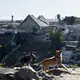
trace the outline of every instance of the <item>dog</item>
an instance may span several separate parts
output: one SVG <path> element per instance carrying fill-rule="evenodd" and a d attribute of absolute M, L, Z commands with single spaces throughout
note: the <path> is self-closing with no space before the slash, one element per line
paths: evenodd
<path fill-rule="evenodd" d="M 67 70 L 67 69 L 62 63 L 62 50 L 57 50 L 56 53 L 56 55 L 52 57 L 44 59 L 43 61 L 39 62 L 39 65 L 43 65 L 42 66 L 45 71 L 48 70 L 49 70 L 49 66 L 53 66 L 57 65 L 57 67 L 62 67 Z"/>
<path fill-rule="evenodd" d="M 35 62 L 37 60 L 36 56 L 32 53 L 28 53 L 30 54 L 25 55 L 20 58 L 20 62 L 23 66 L 26 62 L 26 64 L 31 64 L 31 62 Z"/>

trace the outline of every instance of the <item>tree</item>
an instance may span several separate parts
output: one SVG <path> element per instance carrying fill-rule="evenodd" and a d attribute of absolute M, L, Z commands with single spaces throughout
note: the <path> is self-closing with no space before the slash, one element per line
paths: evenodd
<path fill-rule="evenodd" d="M 67 25 L 73 25 L 75 22 L 75 17 L 73 16 L 66 17 L 68 16 L 66 16 L 63 20 L 64 23 L 65 21 Z"/>
<path fill-rule="evenodd" d="M 61 20 L 60 17 L 62 16 L 59 14 L 57 14 L 57 19 L 60 25 Z"/>
<path fill-rule="evenodd" d="M 56 50 L 61 49 L 63 39 L 62 34 L 60 29 L 59 31 L 58 31 L 54 33 L 51 32 L 50 35 L 51 44 L 50 47 L 50 51 L 52 54 L 55 53 Z"/>
<path fill-rule="evenodd" d="M 57 18 L 59 22 L 60 20 L 61 15 L 59 14 L 57 14 Z"/>

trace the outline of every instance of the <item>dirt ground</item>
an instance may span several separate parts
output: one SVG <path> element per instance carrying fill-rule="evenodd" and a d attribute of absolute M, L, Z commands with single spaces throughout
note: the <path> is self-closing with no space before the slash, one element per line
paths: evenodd
<path fill-rule="evenodd" d="M 51 70 L 50 73 L 52 73 L 53 77 L 53 80 L 80 80 L 80 68 L 74 68 L 76 69 L 72 68 L 68 68 L 68 71 L 64 70 L 65 69 L 53 70 L 55 71 Z"/>

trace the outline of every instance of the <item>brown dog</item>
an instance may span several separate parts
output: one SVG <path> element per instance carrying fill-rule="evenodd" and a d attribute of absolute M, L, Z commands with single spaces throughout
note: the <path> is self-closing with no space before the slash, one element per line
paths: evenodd
<path fill-rule="evenodd" d="M 62 50 L 57 50 L 56 53 L 56 55 L 52 57 L 44 59 L 44 60 L 39 63 L 39 65 L 42 65 L 44 70 L 49 70 L 49 66 L 52 66 L 57 65 L 58 67 L 62 67 L 66 69 L 67 71 L 67 69 L 62 63 Z"/>

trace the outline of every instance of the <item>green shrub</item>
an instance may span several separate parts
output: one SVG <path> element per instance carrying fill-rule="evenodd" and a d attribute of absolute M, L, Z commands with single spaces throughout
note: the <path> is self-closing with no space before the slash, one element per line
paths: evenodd
<path fill-rule="evenodd" d="M 4 67 L 5 63 L 0 63 L 0 67 Z"/>

